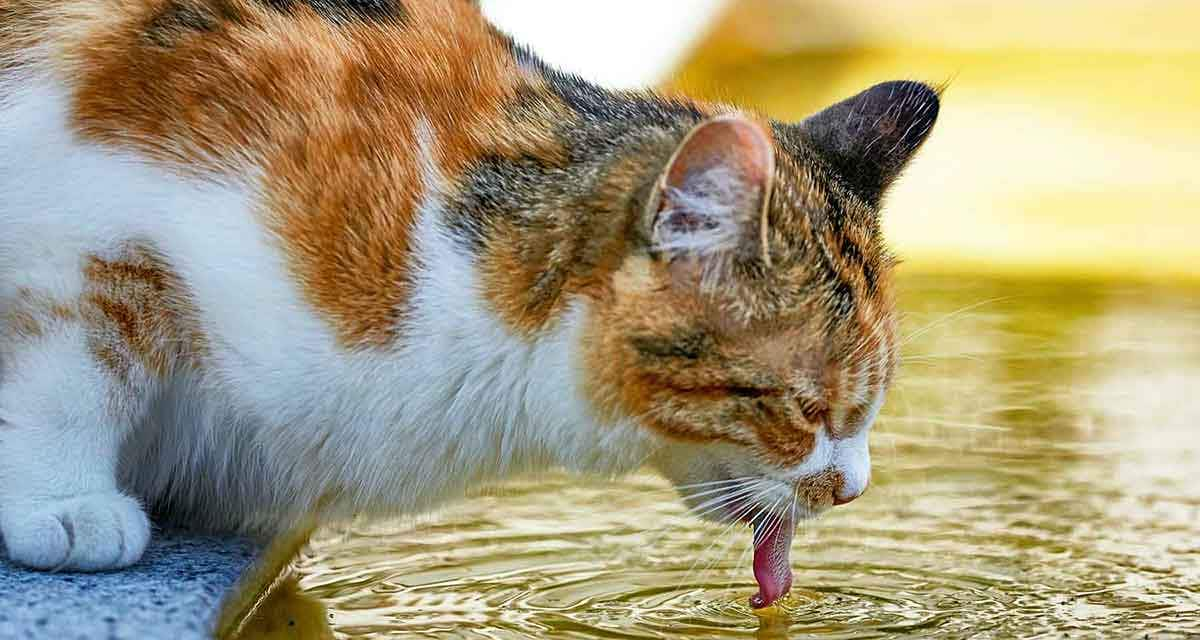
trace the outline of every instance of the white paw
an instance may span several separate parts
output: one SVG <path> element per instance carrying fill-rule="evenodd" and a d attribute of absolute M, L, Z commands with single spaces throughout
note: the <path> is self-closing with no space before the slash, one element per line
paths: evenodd
<path fill-rule="evenodd" d="M 118 493 L 86 495 L 42 502 L 23 512 L 7 514 L 3 526 L 4 541 L 11 561 L 32 568 L 50 570 L 103 571 L 126 567 L 137 561 L 143 553 L 150 537 L 150 523 L 136 500 Z"/>

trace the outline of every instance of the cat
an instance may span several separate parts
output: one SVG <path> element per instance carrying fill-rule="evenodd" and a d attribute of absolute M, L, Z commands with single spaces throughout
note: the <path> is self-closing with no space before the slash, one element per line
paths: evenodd
<path fill-rule="evenodd" d="M 897 345 L 892 258 L 880 234 L 879 210 L 884 193 L 929 134 L 939 111 L 940 91 L 913 80 L 881 83 L 795 124 L 777 122 L 750 110 L 649 91 L 614 92 L 552 68 L 485 20 L 473 2 L 438 0 L 0 0 L 0 529 L 10 561 L 33 569 L 114 570 L 137 563 L 152 533 L 147 511 L 207 529 L 270 533 L 313 511 L 328 519 L 417 513 L 503 477 L 554 467 L 613 477 L 649 465 L 675 483 L 685 502 L 705 518 L 754 524 L 759 604 L 772 602 L 790 586 L 787 552 L 796 522 L 861 495 L 870 480 L 868 433 L 896 371 Z"/>

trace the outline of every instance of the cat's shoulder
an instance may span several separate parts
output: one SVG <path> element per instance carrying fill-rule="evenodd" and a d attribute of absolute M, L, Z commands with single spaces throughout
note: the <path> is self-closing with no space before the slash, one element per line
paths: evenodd
<path fill-rule="evenodd" d="M 396 28 L 430 29 L 443 32 L 450 28 L 468 42 L 445 42 L 446 46 L 470 44 L 469 39 L 482 34 L 497 35 L 484 18 L 477 3 L 471 0 L 65 0 L 0 0 L 0 55 L 47 41 L 87 35 L 110 35 L 122 42 L 162 48 L 172 46 L 196 36 L 211 36 L 233 29 L 263 30 L 296 35 L 332 28 L 343 30 L 350 41 L 361 40 L 380 28 L 395 34 Z M 112 49 L 115 42 L 105 42 L 106 48 Z"/>

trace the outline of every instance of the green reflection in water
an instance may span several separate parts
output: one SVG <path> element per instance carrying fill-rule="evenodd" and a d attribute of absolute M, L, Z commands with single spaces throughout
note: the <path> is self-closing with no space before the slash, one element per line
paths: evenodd
<path fill-rule="evenodd" d="M 648 475 L 605 485 L 554 475 L 470 499 L 418 525 L 364 526 L 320 535 L 298 561 L 301 596 L 327 606 L 335 632 L 345 637 L 578 638 L 707 638 L 870 637 L 906 633 L 927 637 L 999 637 L 1066 634 L 1169 637 L 1200 633 L 1200 306 L 1200 292 L 1182 288 L 1102 285 L 1083 282 L 995 281 L 949 275 L 904 280 L 907 336 L 902 373 L 871 439 L 875 468 L 871 492 L 798 533 L 794 555 L 797 588 L 781 613 L 759 619 L 744 604 L 753 589 L 746 530 L 725 532 L 689 518 L 664 482 Z"/>

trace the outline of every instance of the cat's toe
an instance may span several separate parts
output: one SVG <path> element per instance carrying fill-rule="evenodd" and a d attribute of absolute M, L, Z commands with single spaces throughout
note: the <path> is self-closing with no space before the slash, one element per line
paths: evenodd
<path fill-rule="evenodd" d="M 71 537 L 59 518 L 53 512 L 41 511 L 21 519 L 5 523 L 3 535 L 9 558 L 14 563 L 34 569 L 49 570 L 55 569 L 64 565 L 71 550 Z"/>
<path fill-rule="evenodd" d="M 85 571 L 103 571 L 127 567 L 141 558 L 150 537 L 149 521 L 137 501 L 124 495 L 114 493 L 81 496 L 44 504 L 28 517 L 5 528 L 5 539 L 12 561 L 34 568 Z"/>
<path fill-rule="evenodd" d="M 151 524 L 145 512 L 138 501 L 122 495 L 120 508 L 115 509 L 122 534 L 122 551 L 117 561 L 117 567 L 127 567 L 140 560 L 147 546 L 151 536 Z"/>

